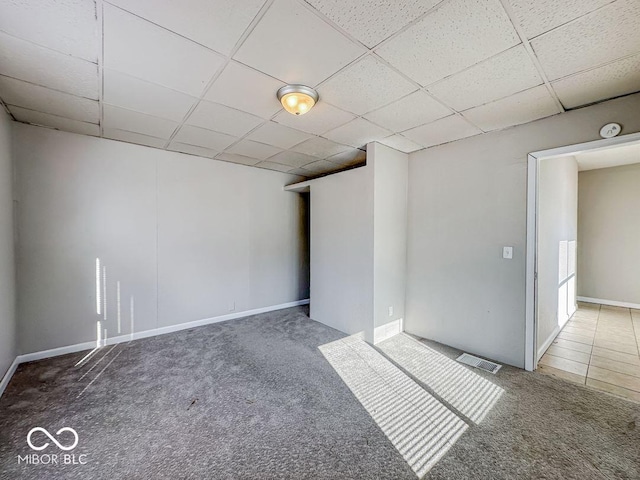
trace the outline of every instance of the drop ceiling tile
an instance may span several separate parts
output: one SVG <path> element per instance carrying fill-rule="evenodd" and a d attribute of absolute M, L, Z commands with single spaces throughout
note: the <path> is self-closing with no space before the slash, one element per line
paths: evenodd
<path fill-rule="evenodd" d="M 463 110 L 490 102 L 544 83 L 536 67 L 523 46 L 517 46 L 461 72 L 445 79 L 431 86 L 428 90 L 439 99 L 457 111 Z"/>
<path fill-rule="evenodd" d="M 332 106 L 324 102 L 320 99 L 319 103 L 315 105 L 311 111 L 303 115 L 299 116 L 293 115 L 283 110 L 273 118 L 276 122 L 299 130 L 317 135 L 321 135 L 330 130 L 346 123 L 356 118 L 356 116 Z"/>
<path fill-rule="evenodd" d="M 282 151 L 280 148 L 244 139 L 239 142 L 228 149 L 226 153 L 237 154 L 261 160 L 264 160 Z"/>
<path fill-rule="evenodd" d="M 229 54 L 245 30 L 264 4 L 264 0 L 244 0 L 240 2 L 236 0 L 185 0 L 177 2 L 165 2 L 159 7 L 157 0 L 110 0 L 111 3 L 163 27 L 224 54 Z"/>
<path fill-rule="evenodd" d="M 284 83 L 244 65 L 231 61 L 215 81 L 204 97 L 207 100 L 228 106 L 268 119 L 278 112 L 282 107 L 276 96 L 278 90 Z"/>
<path fill-rule="evenodd" d="M 99 120 L 99 105 L 97 101 L 75 96 L 25 82 L 8 77 L 0 76 L 0 97 L 5 103 L 71 119 L 98 124 Z"/>
<path fill-rule="evenodd" d="M 345 152 L 340 153 L 327 158 L 326 160 L 339 165 L 344 166 L 352 166 L 366 162 L 366 152 L 360 149 L 352 149 Z"/>
<path fill-rule="evenodd" d="M 640 52 L 640 3 L 636 0 L 619 0 L 535 39 L 531 44 L 542 66 L 551 81 L 636 53 Z"/>
<path fill-rule="evenodd" d="M 289 165 L 296 168 L 300 168 L 304 165 L 312 163 L 318 159 L 311 156 L 296 152 L 290 151 L 284 151 L 274 156 L 269 159 L 269 161 L 280 164 Z"/>
<path fill-rule="evenodd" d="M 402 134 L 423 147 L 428 147 L 445 143 L 476 135 L 483 132 L 458 115 L 452 115 L 428 124 L 411 129 Z"/>
<path fill-rule="evenodd" d="M 519 43 L 519 38 L 511 22 L 499 0 L 454 0 L 445 4 L 376 50 L 379 55 L 414 80 L 425 86 L 471 66 Z"/>
<path fill-rule="evenodd" d="M 224 57 L 187 39 L 105 3 L 104 12 L 104 66 L 156 84 L 199 97 L 214 74 L 224 64 Z"/>
<path fill-rule="evenodd" d="M 103 137 L 108 139 L 117 140 L 130 143 L 158 148 L 163 148 L 167 140 L 157 138 L 150 136 L 133 132 L 120 130 L 113 128 L 103 128 Z"/>
<path fill-rule="evenodd" d="M 217 161 L 218 160 L 251 166 L 255 165 L 261 161 L 258 159 L 252 158 L 241 155 L 225 153 L 222 153 L 216 156 Z"/>
<path fill-rule="evenodd" d="M 464 111 L 463 114 L 466 118 L 485 131 L 489 131 L 525 123 L 559 113 L 561 111 L 544 85 L 496 101 Z"/>
<path fill-rule="evenodd" d="M 422 91 L 417 91 L 391 104 L 381 108 L 364 116 L 367 119 L 377 124 L 396 132 L 402 131 L 420 125 L 451 115 L 452 111 Z"/>
<path fill-rule="evenodd" d="M 291 166 L 285 165 L 280 164 L 268 161 L 263 161 L 255 165 L 257 167 L 266 169 L 285 173 L 290 171 L 293 168 Z"/>
<path fill-rule="evenodd" d="M 27 1 L 1 0 L 0 5 L 1 12 L 0 19 L 0 31 L 71 56 L 77 57 L 97 63 L 99 46 L 98 35 L 98 25 L 96 13 L 96 6 L 94 1 L 53 0 Z"/>
<path fill-rule="evenodd" d="M 159 117 L 177 121 L 182 121 L 186 114 L 197 99 L 181 92 L 173 90 L 108 69 L 104 69 L 103 73 L 104 79 L 104 102 Z"/>
<path fill-rule="evenodd" d="M 552 86 L 561 101 L 566 108 L 573 108 L 595 102 L 635 92 L 640 91 L 640 55 L 636 55 L 581 73 L 553 82 Z"/>
<path fill-rule="evenodd" d="M 293 151 L 306 154 L 322 159 L 324 159 L 331 156 L 351 149 L 351 147 L 336 143 L 320 137 L 314 137 L 292 148 Z"/>
<path fill-rule="evenodd" d="M 112 129 L 118 129 L 164 139 L 168 139 L 179 125 L 177 122 L 152 116 L 110 105 L 104 103 L 103 108 L 103 126 Z"/>
<path fill-rule="evenodd" d="M 195 126 L 183 125 L 173 139 L 175 141 L 183 143 L 207 148 L 218 151 L 222 151 L 237 140 L 237 138 L 226 134 L 215 132 Z"/>
<path fill-rule="evenodd" d="M 292 170 L 291 170 L 287 173 L 299 176 L 308 177 L 310 177 L 314 175 L 310 172 L 302 168 L 297 168 Z"/>
<path fill-rule="evenodd" d="M 321 174 L 339 170 L 342 168 L 341 166 L 325 160 L 318 160 L 318 161 L 305 165 L 304 168 L 305 170 L 310 172 L 313 174 Z"/>
<path fill-rule="evenodd" d="M 248 139 L 274 146 L 284 149 L 288 149 L 312 137 L 312 135 L 271 121 L 261 126 L 247 136 Z"/>
<path fill-rule="evenodd" d="M 299 2 L 295 0 L 276 0 L 269 9 L 235 55 L 234 59 L 288 83 L 301 83 L 313 87 L 354 60 L 366 51 L 362 46 L 358 46 L 340 33 Z"/>
<path fill-rule="evenodd" d="M 370 48 L 376 45 L 428 11 L 442 0 L 405 0 L 364 2 L 360 0 L 307 0 L 311 5 L 354 37 Z"/>
<path fill-rule="evenodd" d="M 561 1 L 553 0 L 506 0 L 511 7 L 519 24 L 522 28 L 527 38 L 531 39 L 543 33 L 566 23 L 614 1 L 615 0 L 565 0 Z"/>
<path fill-rule="evenodd" d="M 99 96 L 98 68 L 96 64 L 56 52 L 10 36 L 0 32 L 0 74 L 1 74 L 75 95 L 97 100 Z"/>
<path fill-rule="evenodd" d="M 347 111 L 360 115 L 392 102 L 416 90 L 417 87 L 393 70 L 372 56 L 367 56 L 337 74 L 319 87 L 318 92 L 322 100 Z"/>
<path fill-rule="evenodd" d="M 196 126 L 240 137 L 244 135 L 265 121 L 256 116 L 222 105 L 202 100 L 186 121 L 187 124 Z"/>
<path fill-rule="evenodd" d="M 355 147 L 360 147 L 370 142 L 389 136 L 391 132 L 368 121 L 361 118 L 357 118 L 349 123 L 328 132 L 324 136 L 333 141 Z"/>
<path fill-rule="evenodd" d="M 399 134 L 397 134 L 378 140 L 378 142 L 394 149 L 405 153 L 409 153 L 420 150 L 424 148 L 420 145 Z"/>
<path fill-rule="evenodd" d="M 178 142 L 172 141 L 167 149 L 173 151 L 194 155 L 207 158 L 212 158 L 218 154 L 219 152 L 206 148 L 182 143 Z"/>
<path fill-rule="evenodd" d="M 83 122 L 44 113 L 26 109 L 20 107 L 9 105 L 8 107 L 12 114 L 18 121 L 55 128 L 64 131 L 86 135 L 99 136 L 100 132 L 99 125 L 90 123 Z"/>

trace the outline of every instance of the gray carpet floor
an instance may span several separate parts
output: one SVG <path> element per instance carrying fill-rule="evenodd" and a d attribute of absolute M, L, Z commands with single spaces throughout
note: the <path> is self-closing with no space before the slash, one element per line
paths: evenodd
<path fill-rule="evenodd" d="M 345 336 L 341 333 L 309 319 L 305 306 L 102 348 L 85 363 L 75 366 L 87 351 L 21 365 L 0 400 L 0 479 L 317 479 L 416 479 L 415 474 L 317 348 Z M 472 424 L 425 477 L 437 479 L 568 479 L 640 479 L 640 405 L 543 375 L 505 366 L 496 376 L 473 370 L 506 390 L 480 424 Z M 37 425 L 53 433 L 64 426 L 76 429 L 80 443 L 71 453 L 86 460 L 85 465 L 18 465 L 18 456 L 34 453 L 25 442 L 28 431 Z M 452 359 L 460 352 L 425 340 L 426 344 Z M 40 445 L 49 440 L 38 432 L 32 439 Z M 57 438 L 69 442 L 68 431 Z"/>

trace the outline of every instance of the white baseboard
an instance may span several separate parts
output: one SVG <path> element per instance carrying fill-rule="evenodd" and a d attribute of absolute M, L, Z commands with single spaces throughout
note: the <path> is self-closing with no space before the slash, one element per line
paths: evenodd
<path fill-rule="evenodd" d="M 539 348 L 537 353 L 537 357 L 536 364 L 551 345 L 559 333 L 560 333 L 561 329 L 558 325 L 556 327 L 552 333 Z"/>
<path fill-rule="evenodd" d="M 136 332 L 132 335 L 123 335 L 106 339 L 106 345 L 110 345 L 180 331 L 206 325 L 245 317 L 293 307 L 310 304 L 310 299 L 305 299 L 297 301 L 240 312 L 189 322 L 138 332 Z M 92 349 L 96 347 L 96 341 L 92 341 L 73 345 L 46 350 L 17 356 L 12 365 L 4 376 L 0 385 L 0 397 L 8 384 L 18 365 L 18 364 Z"/>
<path fill-rule="evenodd" d="M 0 382 L 0 397 L 1 397 L 10 381 L 18 366 L 20 362 L 17 357 L 10 366 Z"/>
<path fill-rule="evenodd" d="M 635 309 L 640 309 L 640 304 L 610 300 L 585 297 L 578 296 L 577 300 L 582 302 L 600 304 L 604 305 L 621 307 Z"/>

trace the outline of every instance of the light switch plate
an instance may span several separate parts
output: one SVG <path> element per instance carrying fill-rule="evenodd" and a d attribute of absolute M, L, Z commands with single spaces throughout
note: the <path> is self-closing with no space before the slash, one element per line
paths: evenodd
<path fill-rule="evenodd" d="M 503 259 L 512 259 L 513 257 L 513 247 L 509 246 L 505 246 L 504 248 L 503 246 Z"/>

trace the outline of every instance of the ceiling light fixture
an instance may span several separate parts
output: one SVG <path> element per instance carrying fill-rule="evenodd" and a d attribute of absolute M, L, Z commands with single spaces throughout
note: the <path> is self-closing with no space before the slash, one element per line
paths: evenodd
<path fill-rule="evenodd" d="M 318 95 L 316 91 L 309 87 L 302 85 L 287 85 L 280 88 L 277 93 L 277 97 L 286 111 L 292 114 L 298 115 L 302 115 L 308 112 L 318 101 Z"/>

